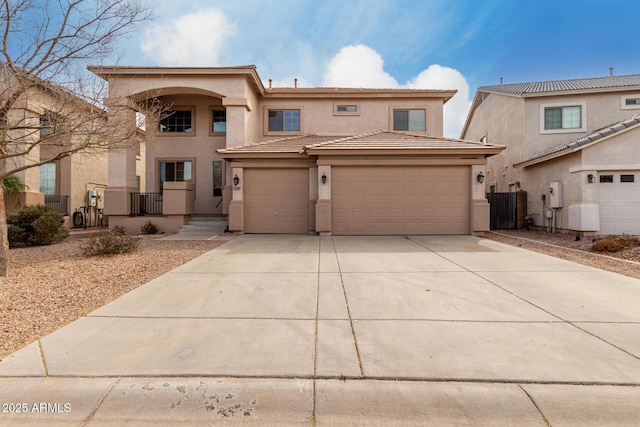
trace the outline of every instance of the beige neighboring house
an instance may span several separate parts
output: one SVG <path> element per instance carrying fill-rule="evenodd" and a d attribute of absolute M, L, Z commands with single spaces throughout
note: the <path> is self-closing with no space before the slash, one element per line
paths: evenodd
<path fill-rule="evenodd" d="M 461 135 L 462 138 L 489 143 L 497 141 L 507 146 L 503 152 L 489 159 L 485 170 L 487 191 L 506 192 L 522 190 L 527 191 L 528 212 L 534 219 L 535 225 L 578 232 L 584 234 L 640 234 L 640 75 L 614 76 L 609 77 L 483 86 L 478 89 Z"/>
<path fill-rule="evenodd" d="M 74 227 L 74 212 L 81 211 L 85 220 L 84 225 L 94 226 L 99 225 L 104 203 L 104 192 L 107 185 L 108 155 L 105 150 L 95 149 L 87 149 L 48 163 L 46 159 L 54 159 L 64 148 L 70 138 L 74 138 L 71 131 L 64 128 L 68 124 L 61 111 L 69 111 L 70 120 L 74 123 L 83 121 L 77 118 L 92 108 L 86 102 L 62 90 L 46 91 L 52 84 L 43 82 L 39 91 L 32 90 L 24 97 L 24 101 L 18 100 L 7 114 L 11 119 L 20 121 L 20 130 L 13 131 L 12 138 L 21 139 L 35 145 L 28 158 L 19 157 L 0 162 L 0 167 L 13 169 L 24 164 L 46 162 L 40 165 L 23 170 L 13 174 L 26 186 L 22 192 L 15 196 L 5 195 L 6 214 L 14 214 L 26 206 L 43 204 L 54 208 L 65 217 L 65 225 L 69 228 Z M 141 160 L 144 155 L 144 132 L 140 129 L 135 137 L 137 144 L 133 149 L 137 152 L 137 175 L 144 177 L 144 164 Z M 53 95 L 60 92 L 65 94 L 65 100 L 56 99 Z M 144 190 L 144 178 L 140 183 Z M 89 205 L 92 209 L 81 209 Z M 76 215 L 76 225 L 80 224 Z"/>
<path fill-rule="evenodd" d="M 174 232 L 195 216 L 227 216 L 229 231 L 248 233 L 314 233 L 339 235 L 430 234 L 472 234 L 489 230 L 488 206 L 479 174 L 485 170 L 486 158 L 500 152 L 503 146 L 443 138 L 443 106 L 456 92 L 452 90 L 422 90 L 343 88 L 265 88 L 254 66 L 203 68 L 119 67 L 89 67 L 109 83 L 108 103 L 132 106 L 129 119 L 133 119 L 137 103 L 160 102 L 165 111 L 155 123 L 146 122 L 146 193 L 136 190 L 134 173 L 135 155 L 131 150 L 110 151 L 108 183 L 105 196 L 105 210 L 111 226 L 120 225 L 134 231 L 149 218 L 165 232 Z"/>

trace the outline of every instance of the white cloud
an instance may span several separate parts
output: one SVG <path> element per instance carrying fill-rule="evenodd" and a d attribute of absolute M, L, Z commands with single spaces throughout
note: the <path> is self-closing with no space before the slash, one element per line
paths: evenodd
<path fill-rule="evenodd" d="M 455 69 L 434 64 L 429 67 L 412 80 L 407 83 L 406 87 L 418 89 L 456 89 L 458 92 L 444 106 L 443 112 L 444 128 L 443 132 L 445 136 L 457 138 L 459 137 L 469 109 L 471 105 L 469 85 L 463 75 Z"/>
<path fill-rule="evenodd" d="M 154 61 L 157 65 L 166 66 L 217 66 L 221 50 L 227 37 L 235 33 L 236 27 L 220 10 L 211 8 L 196 11 L 195 13 L 183 15 L 166 24 L 154 24 L 146 31 L 140 46 L 143 53 Z"/>
<path fill-rule="evenodd" d="M 332 58 L 327 67 L 323 80 L 324 85 L 330 87 L 336 86 L 343 87 L 394 88 L 398 87 L 397 81 L 390 75 L 384 71 L 382 58 L 376 51 L 365 45 L 354 45 L 344 47 Z"/>
<path fill-rule="evenodd" d="M 445 104 L 443 112 L 444 118 L 443 130 L 444 136 L 458 138 L 471 103 L 469 86 L 464 76 L 455 69 L 435 64 L 431 65 L 405 84 L 401 86 L 393 76 L 384 71 L 384 62 L 382 58 L 376 51 L 365 45 L 356 45 L 343 47 L 330 61 L 324 74 L 323 85 L 328 86 L 353 87 L 434 89 L 457 89 L 457 94 Z"/>

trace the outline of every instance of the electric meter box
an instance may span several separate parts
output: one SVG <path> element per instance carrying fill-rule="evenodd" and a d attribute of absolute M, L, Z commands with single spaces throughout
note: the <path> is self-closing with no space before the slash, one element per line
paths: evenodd
<path fill-rule="evenodd" d="M 87 194 L 87 198 L 88 206 L 92 207 L 96 207 L 97 203 L 97 191 L 95 190 L 88 190 Z"/>
<path fill-rule="evenodd" d="M 549 191 L 550 193 L 550 208 L 563 208 L 563 189 L 561 181 L 554 181 L 550 183 Z"/>

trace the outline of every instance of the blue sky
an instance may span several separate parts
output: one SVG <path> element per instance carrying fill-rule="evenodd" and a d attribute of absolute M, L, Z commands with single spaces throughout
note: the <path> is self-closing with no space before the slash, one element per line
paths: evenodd
<path fill-rule="evenodd" d="M 453 88 L 460 92 L 445 107 L 445 136 L 457 137 L 478 86 L 496 84 L 502 76 L 505 83 L 607 76 L 612 65 L 616 75 L 640 74 L 640 45 L 637 34 L 640 21 L 640 2 L 635 0 L 479 0 L 216 0 L 154 0 L 156 19 L 123 43 L 119 65 L 190 66 L 219 66 L 255 64 L 262 80 L 273 79 L 275 86 L 292 86 L 295 77 L 301 86 Z"/>

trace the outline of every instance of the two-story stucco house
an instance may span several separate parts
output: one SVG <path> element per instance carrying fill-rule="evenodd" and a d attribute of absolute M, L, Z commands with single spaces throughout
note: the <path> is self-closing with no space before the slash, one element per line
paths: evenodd
<path fill-rule="evenodd" d="M 131 105 L 129 119 L 133 120 L 137 103 L 153 101 L 162 104 L 164 111 L 157 120 L 146 124 L 146 193 L 136 192 L 134 171 L 135 157 L 132 150 L 112 150 L 109 155 L 109 172 L 105 203 L 110 225 L 120 225 L 133 230 L 155 213 L 153 220 L 163 231 L 175 232 L 193 216 L 228 215 L 229 231 L 249 233 L 398 234 L 468 234 L 488 230 L 488 207 L 479 175 L 485 168 L 486 158 L 502 151 L 502 146 L 443 138 L 443 106 L 456 92 L 449 90 L 359 89 L 355 88 L 265 88 L 254 66 L 199 68 L 119 67 L 89 67 L 109 83 L 108 105 Z"/>
<path fill-rule="evenodd" d="M 640 75 L 614 76 L 607 77 L 485 86 L 478 89 L 461 135 L 467 139 L 485 142 L 499 141 L 507 147 L 503 152 L 489 159 L 485 173 L 487 190 L 496 192 L 527 191 L 528 212 L 534 219 L 536 225 L 588 234 L 640 234 Z"/>

